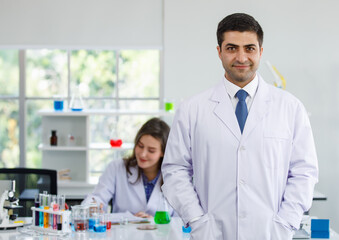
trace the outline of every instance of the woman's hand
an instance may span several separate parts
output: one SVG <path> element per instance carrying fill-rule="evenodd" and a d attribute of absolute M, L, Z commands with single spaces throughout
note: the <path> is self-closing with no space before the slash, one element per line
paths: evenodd
<path fill-rule="evenodd" d="M 153 218 L 153 216 L 141 211 L 135 214 L 134 215 L 134 216 L 144 218 Z"/>
<path fill-rule="evenodd" d="M 99 206 L 99 211 L 100 213 L 104 213 L 103 205 L 104 207 L 103 203 L 100 203 Z M 92 199 L 92 203 L 97 203 L 95 199 L 93 197 Z"/>

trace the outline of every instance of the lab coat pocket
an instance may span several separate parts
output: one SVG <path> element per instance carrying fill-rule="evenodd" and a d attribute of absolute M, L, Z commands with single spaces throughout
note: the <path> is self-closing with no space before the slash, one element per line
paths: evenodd
<path fill-rule="evenodd" d="M 266 167 L 272 169 L 280 169 L 284 166 L 287 167 L 289 163 L 287 162 L 290 158 L 291 151 L 292 147 L 292 141 L 290 137 L 286 134 L 283 134 L 283 132 L 266 132 L 264 133 L 263 142 L 263 147 L 264 157 L 263 161 Z"/>
<path fill-rule="evenodd" d="M 207 240 L 205 239 L 214 240 L 222 240 L 222 237 L 221 232 L 216 223 L 213 216 L 209 214 L 205 214 L 205 215 L 195 222 L 194 221 L 191 225 L 192 231 L 190 240 Z"/>
<path fill-rule="evenodd" d="M 292 229 L 281 222 L 282 221 L 279 216 L 275 216 L 272 222 L 271 235 L 270 239 L 273 240 L 291 240 L 293 236 L 294 232 Z"/>

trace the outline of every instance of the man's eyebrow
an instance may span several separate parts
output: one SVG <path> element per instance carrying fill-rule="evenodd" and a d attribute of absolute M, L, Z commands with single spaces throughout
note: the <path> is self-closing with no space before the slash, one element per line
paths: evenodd
<path fill-rule="evenodd" d="M 238 47 L 240 46 L 232 43 L 228 43 L 224 46 L 237 47 Z M 243 46 L 245 47 L 256 47 L 256 44 L 247 44 L 245 45 Z"/>
<path fill-rule="evenodd" d="M 246 47 L 256 47 L 256 44 L 248 44 L 246 45 L 244 46 Z"/>
<path fill-rule="evenodd" d="M 235 44 L 229 43 L 228 42 L 225 46 L 238 47 L 240 46 Z"/>

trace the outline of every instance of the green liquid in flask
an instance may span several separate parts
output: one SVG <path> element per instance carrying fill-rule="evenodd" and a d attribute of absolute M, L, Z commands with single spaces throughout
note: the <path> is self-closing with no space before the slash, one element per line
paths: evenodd
<path fill-rule="evenodd" d="M 154 218 L 154 222 L 157 224 L 166 224 L 170 223 L 170 219 L 169 215 L 167 211 L 157 211 L 155 214 Z"/>

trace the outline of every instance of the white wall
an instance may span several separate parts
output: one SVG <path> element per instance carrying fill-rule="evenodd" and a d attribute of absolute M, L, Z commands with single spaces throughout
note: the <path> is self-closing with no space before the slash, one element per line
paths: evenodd
<path fill-rule="evenodd" d="M 49 47 L 78 48 L 85 47 L 108 48 L 112 47 L 119 48 L 133 47 L 158 48 L 162 46 L 162 1 L 156 0 L 73 0 L 28 0 L 0 0 L 0 46 L 21 46 L 38 47 L 45 46 Z"/>
<path fill-rule="evenodd" d="M 264 31 L 264 53 L 261 66 L 259 70 L 267 82 L 272 82 L 272 76 L 265 66 L 264 61 L 268 60 L 277 67 L 287 81 L 287 90 L 293 93 L 303 102 L 310 114 L 318 155 L 320 171 L 320 180 L 315 189 L 327 195 L 329 201 L 314 203 L 310 214 L 323 218 L 331 218 L 331 226 L 339 232 L 339 192 L 336 188 L 339 184 L 339 93 L 339 79 L 338 74 L 339 62 L 337 45 L 339 41 L 339 15 L 336 11 L 339 7 L 339 2 L 332 0 L 317 1 L 295 0 L 274 1 L 266 0 L 257 1 L 245 0 L 241 1 L 211 0 L 207 1 L 197 0 L 166 0 L 165 5 L 164 38 L 164 66 L 165 96 L 179 101 L 181 99 L 201 91 L 219 81 L 223 70 L 216 51 L 217 42 L 215 34 L 218 22 L 225 16 L 234 12 L 245 12 L 250 14 L 258 20 Z"/>

